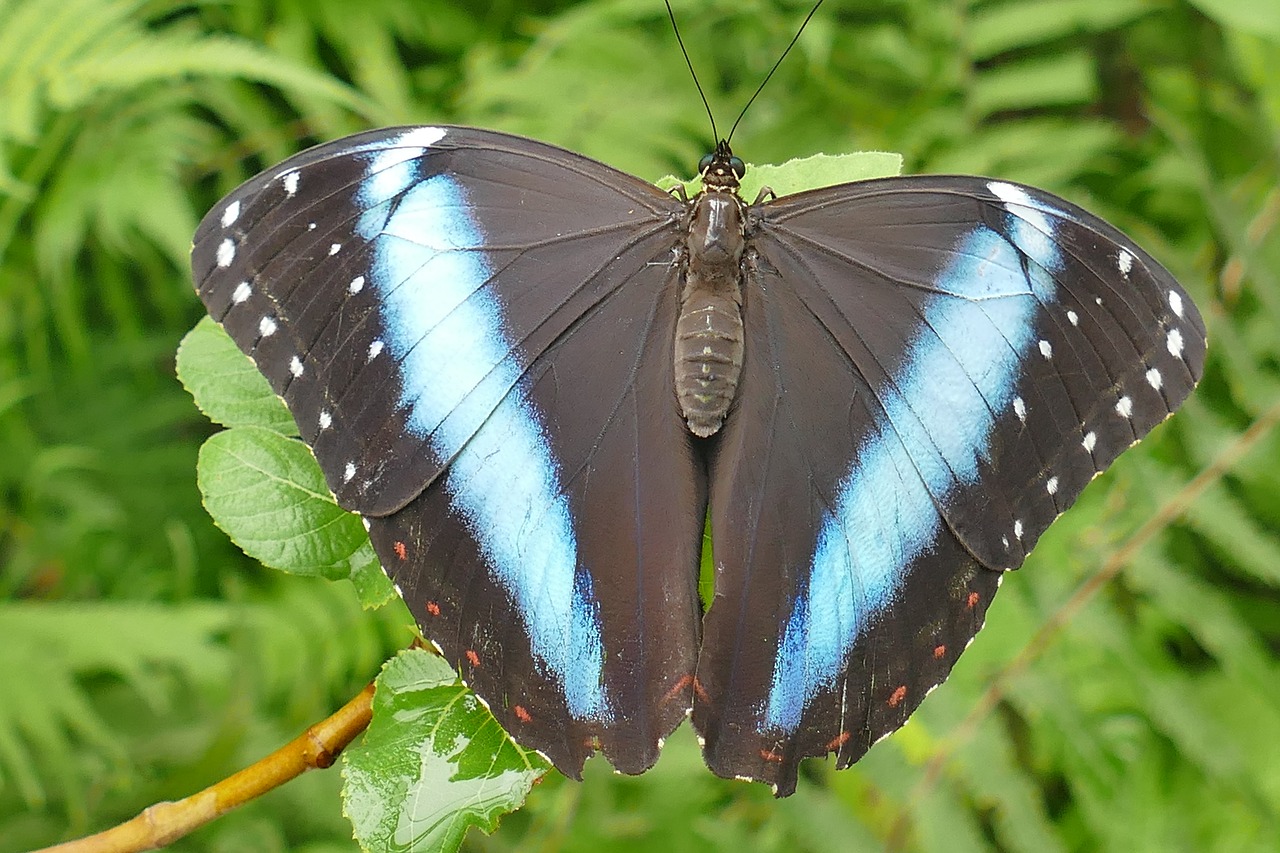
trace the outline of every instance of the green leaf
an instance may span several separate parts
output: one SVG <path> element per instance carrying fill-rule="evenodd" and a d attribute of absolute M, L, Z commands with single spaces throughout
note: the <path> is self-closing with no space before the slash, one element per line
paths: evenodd
<path fill-rule="evenodd" d="M 298 432 L 294 420 L 280 399 L 272 391 L 265 377 L 216 322 L 205 316 L 183 339 L 177 352 L 177 376 L 194 399 L 198 408 L 213 422 L 227 427 L 248 426 L 263 427 L 283 435 L 296 436 Z"/>
<path fill-rule="evenodd" d="M 748 201 L 754 201 L 762 188 L 769 187 L 778 197 L 837 184 L 883 177 L 897 176 L 901 173 L 903 161 L 901 154 L 869 151 L 838 155 L 819 154 L 791 160 L 779 165 L 748 165 L 740 190 L 741 195 Z M 702 189 L 700 177 L 685 181 L 668 175 L 656 183 L 661 189 L 668 190 L 683 184 L 686 194 L 693 196 Z"/>
<path fill-rule="evenodd" d="M 368 572 L 371 554 L 359 517 L 338 507 L 310 450 L 302 442 L 261 427 L 237 427 L 212 436 L 201 448 L 197 468 L 198 482 L 206 507 L 216 522 L 246 553 L 265 564 L 289 573 L 339 579 Z"/>
<path fill-rule="evenodd" d="M 1258 36 L 1280 41 L 1280 5 L 1271 0 L 1191 0 L 1191 4 L 1225 28 L 1232 29 Z"/>
<path fill-rule="evenodd" d="M 550 768 L 538 755 L 515 744 L 474 694 L 459 682 L 457 673 L 439 656 L 423 650 L 407 650 L 388 663 L 377 680 L 372 721 L 362 741 L 345 752 L 343 772 L 345 810 L 365 851 L 456 851 L 470 825 L 492 833 L 501 815 L 520 807 L 535 782 Z"/>

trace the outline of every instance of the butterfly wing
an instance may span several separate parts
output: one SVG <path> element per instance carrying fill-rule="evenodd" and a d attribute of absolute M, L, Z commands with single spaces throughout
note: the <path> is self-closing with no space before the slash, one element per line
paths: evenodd
<path fill-rule="evenodd" d="M 768 780 L 784 795 L 794 789 L 799 758 L 836 752 L 843 767 L 904 722 L 928 690 L 942 680 L 979 627 L 1003 569 L 1017 568 L 1043 531 L 1114 458 L 1171 413 L 1189 395 L 1203 368 L 1204 326 L 1193 304 L 1169 273 L 1122 234 L 1074 205 L 1035 189 L 975 178 L 942 177 L 877 180 L 800 194 L 757 208 L 745 301 L 748 336 L 738 400 L 713 455 L 710 484 L 717 595 L 704 623 L 694 721 L 705 739 L 708 763 L 717 773 Z"/>
<path fill-rule="evenodd" d="M 648 185 L 579 155 L 517 137 L 465 128 L 423 127 L 374 131 L 304 152 L 230 193 L 201 223 L 192 256 L 197 288 L 206 305 L 285 399 L 341 505 L 365 516 L 376 551 L 420 624 L 511 733 L 573 776 L 596 747 L 626 772 L 640 772 L 656 760 L 659 740 L 679 724 L 688 706 L 698 637 L 697 565 L 705 508 L 704 473 L 675 407 L 669 372 L 679 285 L 672 251 L 679 239 L 680 203 Z"/>

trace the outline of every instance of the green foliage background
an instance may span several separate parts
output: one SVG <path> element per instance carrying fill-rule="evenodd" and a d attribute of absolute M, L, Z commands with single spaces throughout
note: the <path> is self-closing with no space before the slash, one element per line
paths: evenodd
<path fill-rule="evenodd" d="M 688 173 L 712 140 L 658 0 L 470 4 L 459 0 L 289 0 L 192 4 L 163 0 L 12 0 L 0 3 L 0 851 L 27 849 L 115 824 L 151 802 L 189 794 L 268 752 L 351 696 L 410 635 L 394 610 L 362 613 L 350 585 L 289 577 L 250 564 L 207 519 L 195 488 L 195 451 L 211 429 L 172 376 L 175 345 L 202 312 L 188 282 L 186 251 L 198 216 L 237 182 L 308 144 L 374 125 L 452 121 L 521 132 L 575 149 L 648 178 Z M 1211 363 L 1204 384 L 1180 415 L 1122 460 L 1044 538 L 1028 566 L 1005 584 L 981 636 L 908 726 L 843 774 L 813 762 L 796 797 L 775 803 L 764 789 L 711 778 L 684 731 L 646 777 L 621 779 L 593 760 L 584 785 L 548 778 L 494 836 L 468 839 L 474 849 L 879 850 L 901 819 L 906 850 L 1272 850 L 1280 832 L 1280 444 L 1273 430 L 1047 641 L 976 729 L 956 729 L 977 698 L 1073 593 L 1173 493 L 1280 399 L 1280 6 L 1272 0 L 829 0 L 734 137 L 736 150 L 754 163 L 860 149 L 901 150 L 909 171 L 967 171 L 1040 184 L 1118 223 L 1171 268 L 1195 295 L 1210 323 Z M 720 120 L 731 119 L 807 13 L 807 0 L 680 0 L 682 30 Z M 332 772 L 312 774 L 174 845 L 177 851 L 353 851 Z M 925 765 L 945 750 L 938 779 L 923 782 Z"/>

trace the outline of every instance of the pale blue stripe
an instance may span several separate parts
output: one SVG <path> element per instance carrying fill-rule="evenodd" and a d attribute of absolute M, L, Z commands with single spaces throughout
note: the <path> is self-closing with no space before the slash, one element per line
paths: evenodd
<path fill-rule="evenodd" d="M 402 389 L 399 405 L 409 410 L 408 429 L 427 440 L 436 458 L 453 460 L 444 481 L 455 511 L 464 518 L 496 580 L 511 597 L 529 635 L 534 656 L 562 686 L 570 713 L 577 719 L 604 720 L 612 714 L 602 685 L 604 653 L 598 609 L 588 572 L 578 569 L 577 543 L 569 506 L 539 413 L 520 386 L 518 370 L 507 357 L 512 348 L 503 325 L 502 307 L 484 287 L 491 273 L 484 251 L 485 237 L 471 215 L 465 188 L 446 173 L 418 179 L 417 150 L 400 147 L 373 153 L 361 200 L 369 208 L 357 224 L 357 231 L 372 243 L 374 259 L 370 279 L 378 296 L 388 354 L 399 363 Z M 462 406 L 480 417 L 456 416 Z M 385 202 L 396 199 L 390 217 Z"/>
<path fill-rule="evenodd" d="M 763 726 L 769 730 L 795 731 L 809 702 L 840 675 L 851 647 L 875 617 L 893 602 L 912 562 L 932 546 L 943 523 L 934 499 L 946 501 L 958 484 L 975 485 L 995 420 L 992 414 L 1006 412 L 1013 398 L 1021 361 L 1036 345 L 1034 319 L 1040 304 L 1054 299 L 1054 284 L 1045 269 L 1059 269 L 1061 262 L 1043 206 L 1014 186 L 999 184 L 990 187 L 1018 216 L 1008 216 L 1009 238 L 1031 259 L 1030 282 L 1024 273 L 1022 256 L 1005 237 L 980 225 L 964 239 L 951 266 L 940 275 L 937 288 L 954 296 L 935 296 L 924 307 L 924 321 L 891 385 L 877 390 L 884 409 L 839 484 L 837 502 L 819 530 L 807 587 L 795 602 L 781 639 Z"/>

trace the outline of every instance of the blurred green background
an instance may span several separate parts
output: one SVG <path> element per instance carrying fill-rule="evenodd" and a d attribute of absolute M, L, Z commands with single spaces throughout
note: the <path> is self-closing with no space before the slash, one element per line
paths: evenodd
<path fill-rule="evenodd" d="M 21 850 L 108 827 L 155 801 L 188 795 L 275 748 L 356 692 L 410 635 L 395 614 L 362 613 L 349 586 L 287 577 L 249 563 L 207 519 L 195 488 L 195 451 L 212 429 L 173 377 L 174 348 L 202 311 L 189 283 L 185 256 L 197 218 L 239 181 L 307 145 L 375 125 L 451 121 L 519 132 L 575 149 L 647 178 L 689 173 L 713 140 L 660 1 L 279 0 L 271 3 L 92 0 L 0 0 L 0 851 Z M 929 851 L 1275 851 L 1280 832 L 1280 440 L 1264 421 L 1262 440 L 1047 639 L 976 728 L 957 728 L 982 693 L 1089 577 L 1182 486 L 1280 399 L 1280 4 L 1272 0 L 829 0 L 735 135 L 735 150 L 754 163 L 870 148 L 903 152 L 909 171 L 976 172 L 1040 185 L 1085 206 L 1124 228 L 1187 284 L 1211 324 L 1208 376 L 1181 414 L 1120 461 L 1045 537 L 1024 570 L 1007 580 L 976 643 L 908 725 L 848 772 L 812 761 L 794 798 L 774 803 L 765 788 L 715 780 L 702 766 L 687 730 L 672 740 L 656 771 L 632 780 L 591 761 L 585 785 L 549 777 L 492 838 L 473 833 L 468 847 L 489 850 L 881 850 L 896 825 L 901 849 Z M 808 13 L 808 0 L 677 0 L 684 38 L 722 124 L 730 121 Z M 182 851 L 353 851 L 335 770 L 306 777 L 175 844 Z M 924 771 L 941 754 L 939 776 Z"/>

